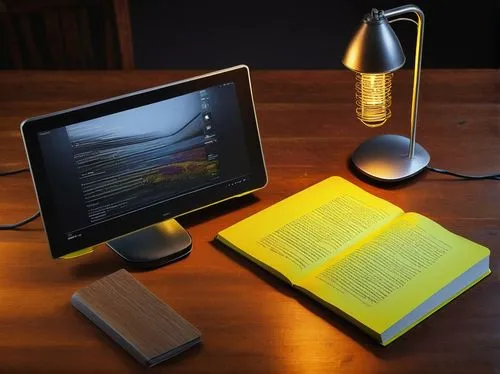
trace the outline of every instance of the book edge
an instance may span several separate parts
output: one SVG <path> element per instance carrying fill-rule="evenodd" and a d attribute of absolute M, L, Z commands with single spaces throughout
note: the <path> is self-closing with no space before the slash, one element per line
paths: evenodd
<path fill-rule="evenodd" d="M 152 367 L 157 365 L 174 357 L 179 355 L 188 350 L 196 345 L 202 342 L 201 336 L 191 340 L 187 342 L 182 345 L 162 354 L 150 359 L 146 363 L 148 367 Z"/>
<path fill-rule="evenodd" d="M 413 322 L 407 326 L 386 339 L 385 340 L 383 336 L 385 332 L 380 335 L 380 345 L 386 346 L 409 331 L 416 326 L 458 297 L 477 284 L 486 277 L 491 274 L 491 270 L 488 263 L 487 267 L 488 269 L 487 271 L 481 274 L 472 281 L 468 283 L 463 287 L 458 290 L 449 297 L 443 300 L 434 307 L 430 309 L 420 317 Z M 482 261 L 483 261 L 489 258 L 487 256 L 476 264 L 477 265 Z M 450 284 L 437 291 L 433 295 L 433 296 L 442 290 Z M 388 331 L 389 329 L 385 330 Z"/>
<path fill-rule="evenodd" d="M 83 301 L 81 296 L 78 291 L 71 296 L 71 304 L 110 338 L 119 345 L 139 362 L 145 366 L 148 366 L 148 362 L 149 358 L 133 344 L 127 340 L 115 330 L 108 325 L 87 303 Z"/>

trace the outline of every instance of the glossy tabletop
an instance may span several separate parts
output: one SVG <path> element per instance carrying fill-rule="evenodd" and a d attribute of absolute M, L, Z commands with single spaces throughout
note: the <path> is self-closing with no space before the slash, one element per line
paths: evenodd
<path fill-rule="evenodd" d="M 500 180 L 465 181 L 427 171 L 406 182 L 391 186 L 372 184 L 353 173 L 348 162 L 351 152 L 365 139 L 381 133 L 409 134 L 411 70 L 395 73 L 393 92 L 393 118 L 384 126 L 375 130 L 364 127 L 354 116 L 354 76 L 349 71 L 251 71 L 256 108 L 269 177 L 269 185 L 253 195 L 233 200 L 182 217 L 178 220 L 193 235 L 193 251 L 186 259 L 146 273 L 129 269 L 107 246 L 101 245 L 91 254 L 72 260 L 51 260 L 40 219 L 16 231 L 0 231 L 0 373 L 38 372 L 59 373 L 141 372 L 143 368 L 70 305 L 70 296 L 76 289 L 125 266 L 137 279 L 201 330 L 204 343 L 174 359 L 149 370 L 153 372 L 213 373 L 500 373 L 500 263 Z M 218 231 L 296 192 L 332 175 L 339 175 L 408 211 L 414 211 L 430 217 L 450 230 L 486 246 L 491 250 L 491 275 L 387 347 L 380 346 L 355 327 L 240 256 L 212 241 Z M 472 174 L 500 172 L 500 74 L 498 70 L 423 70 L 417 140 L 431 154 L 431 166 Z M 189 77 L 206 71 L 24 72 L 1 71 L 0 76 L 0 171 L 26 166 L 26 160 L 19 130 L 19 123 L 26 118 Z M 0 178 L 0 224 L 15 222 L 38 210 L 30 175 L 23 174 Z"/>

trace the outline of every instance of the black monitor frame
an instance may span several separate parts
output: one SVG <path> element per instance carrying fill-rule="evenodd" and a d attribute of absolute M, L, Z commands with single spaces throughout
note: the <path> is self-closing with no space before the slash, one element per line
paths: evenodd
<path fill-rule="evenodd" d="M 53 258 L 65 257 L 72 254 L 142 229 L 228 199 L 254 192 L 267 184 L 267 176 L 253 98 L 249 68 L 245 65 L 236 66 L 164 85 L 130 93 L 66 110 L 26 119 L 20 126 L 38 202 L 51 253 Z M 91 232 L 70 242 L 63 240 L 56 215 L 49 181 L 44 166 L 41 149 L 37 134 L 46 131 L 154 103 L 221 84 L 234 81 L 243 125 L 250 166 L 249 174 L 239 180 L 211 186 L 169 199 L 165 202 L 105 221 L 95 226 Z"/>

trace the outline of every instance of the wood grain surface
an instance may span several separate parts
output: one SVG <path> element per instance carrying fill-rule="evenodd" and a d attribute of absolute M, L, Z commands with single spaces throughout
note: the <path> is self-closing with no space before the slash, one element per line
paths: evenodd
<path fill-rule="evenodd" d="M 410 181 L 392 186 L 372 184 L 353 173 L 348 162 L 350 154 L 366 138 L 382 133 L 409 134 L 411 71 L 395 72 L 393 92 L 393 118 L 384 126 L 375 130 L 364 127 L 354 116 L 354 77 L 349 71 L 253 71 L 252 76 L 257 112 L 269 176 L 269 186 L 255 194 L 195 212 L 179 219 L 193 237 L 193 252 L 183 260 L 153 271 L 139 272 L 129 269 L 137 279 L 199 329 L 203 335 L 203 343 L 167 362 L 152 368 L 150 372 L 189 373 L 210 372 L 319 373 L 500 373 L 500 283 L 498 274 L 500 257 L 500 181 L 466 181 L 426 171 Z M 453 231 L 490 248 L 493 274 L 386 348 L 379 346 L 356 328 L 245 259 L 213 242 L 218 231 L 298 191 L 332 175 L 339 175 L 408 211 L 415 211 L 425 215 Z M 142 371 L 143 367 L 111 341 L 69 304 L 73 292 L 123 267 L 123 262 L 108 248 L 101 246 L 92 254 L 72 260 L 51 260 L 41 221 L 37 220 L 17 231 L 0 231 L 0 373 L 44 372 L 55 373 L 125 373 Z M 417 139 L 429 152 L 433 166 L 471 174 L 500 172 L 500 75 L 498 70 L 423 70 Z M 27 164 L 18 127 L 22 119 L 196 75 L 202 71 L 59 72 L 5 72 L 0 72 L 0 170 L 22 167 Z M 0 223 L 15 222 L 33 213 L 37 206 L 30 175 L 23 174 L 0 178 Z"/>
<path fill-rule="evenodd" d="M 71 298 L 71 304 L 86 316 L 141 363 L 147 366 L 152 366 L 176 355 L 200 341 L 201 333 L 167 304 L 154 295 L 129 272 L 123 268 L 106 276 L 75 292 Z"/>

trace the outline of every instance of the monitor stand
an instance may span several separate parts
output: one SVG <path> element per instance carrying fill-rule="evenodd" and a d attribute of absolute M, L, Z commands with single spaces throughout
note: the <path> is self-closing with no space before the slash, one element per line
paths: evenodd
<path fill-rule="evenodd" d="M 117 238 L 107 242 L 107 245 L 116 253 L 132 266 L 142 268 L 154 268 L 162 266 L 186 256 L 191 252 L 192 244 L 191 235 L 174 219 L 170 219 L 162 222 Z"/>

